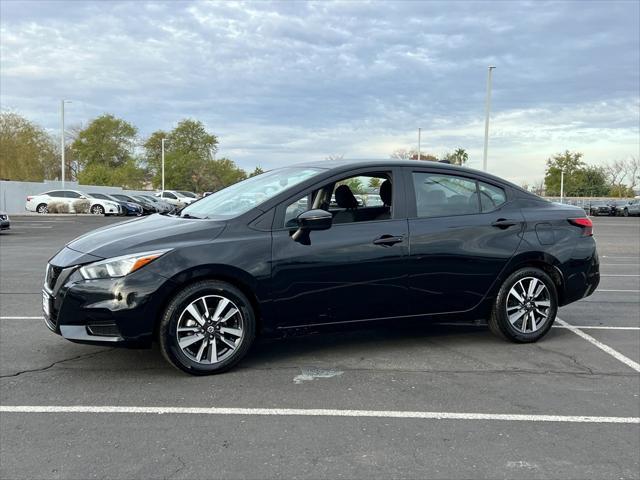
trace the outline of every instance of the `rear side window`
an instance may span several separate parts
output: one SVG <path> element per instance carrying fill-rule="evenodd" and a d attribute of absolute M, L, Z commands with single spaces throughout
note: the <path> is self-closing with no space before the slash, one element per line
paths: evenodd
<path fill-rule="evenodd" d="M 164 198 L 177 199 L 177 198 L 174 194 L 167 192 L 163 193 L 163 195 Z"/>
<path fill-rule="evenodd" d="M 506 202 L 506 195 L 504 190 L 499 187 L 481 182 L 478 182 L 481 202 L 481 207 L 483 212 L 494 210 Z"/>
<path fill-rule="evenodd" d="M 65 197 L 68 198 L 80 198 L 81 195 L 76 192 L 71 191 L 67 191 L 63 193 L 65 193 Z"/>
<path fill-rule="evenodd" d="M 434 217 L 473 214 L 480 212 L 477 190 L 475 181 L 465 178 L 452 175 L 443 175 L 418 172 L 413 172 L 413 178 L 416 200 L 417 217 Z"/>
<path fill-rule="evenodd" d="M 60 191 L 50 191 L 52 192 L 48 192 L 45 194 L 51 197 L 62 198 L 66 197 L 65 196 L 64 192 Z"/>

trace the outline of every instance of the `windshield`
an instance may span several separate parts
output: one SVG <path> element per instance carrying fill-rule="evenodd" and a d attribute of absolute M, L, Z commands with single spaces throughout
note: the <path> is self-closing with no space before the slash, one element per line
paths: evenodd
<path fill-rule="evenodd" d="M 290 167 L 270 171 L 250 178 L 230 186 L 205 197 L 182 210 L 181 216 L 188 216 L 198 218 L 205 218 L 220 217 L 229 218 L 241 215 L 283 191 L 304 181 L 319 173 L 322 169 L 312 168 Z"/>

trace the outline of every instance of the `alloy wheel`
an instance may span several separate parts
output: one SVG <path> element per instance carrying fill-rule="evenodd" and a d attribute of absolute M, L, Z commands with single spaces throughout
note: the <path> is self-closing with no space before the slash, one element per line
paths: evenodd
<path fill-rule="evenodd" d="M 511 288 L 507 297 L 506 310 L 509 321 L 514 328 L 522 333 L 532 333 L 541 329 L 547 322 L 551 308 L 551 297 L 548 289 L 543 281 L 535 277 L 525 277 L 516 282 Z"/>
<path fill-rule="evenodd" d="M 104 209 L 99 205 L 94 205 L 91 209 L 91 213 L 95 215 L 100 215 L 104 214 Z"/>
<path fill-rule="evenodd" d="M 233 301 L 226 297 L 218 295 L 207 295 L 192 301 L 182 312 L 177 323 L 176 332 L 177 343 L 184 355 L 193 361 L 202 364 L 214 364 L 223 361 L 233 354 L 244 338 L 244 322 L 243 317 L 239 309 Z"/>

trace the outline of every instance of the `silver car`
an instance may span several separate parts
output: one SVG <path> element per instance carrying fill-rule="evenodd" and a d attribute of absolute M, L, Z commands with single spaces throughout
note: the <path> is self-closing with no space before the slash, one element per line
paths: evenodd
<path fill-rule="evenodd" d="M 633 199 L 623 206 L 617 208 L 622 208 L 622 215 L 626 217 L 636 215 L 640 216 L 640 199 Z"/>

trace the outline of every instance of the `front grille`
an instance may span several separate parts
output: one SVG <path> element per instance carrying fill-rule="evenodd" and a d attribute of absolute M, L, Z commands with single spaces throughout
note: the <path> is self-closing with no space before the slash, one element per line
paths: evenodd
<path fill-rule="evenodd" d="M 46 271 L 45 283 L 47 287 L 52 291 L 59 276 L 63 269 L 62 267 L 59 267 L 48 264 Z"/>

